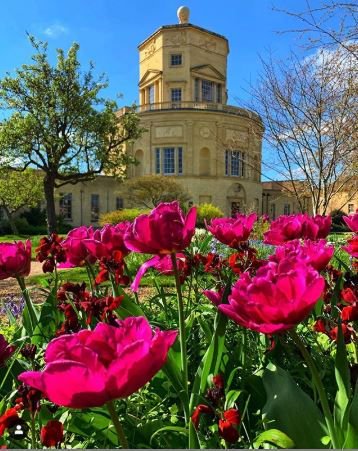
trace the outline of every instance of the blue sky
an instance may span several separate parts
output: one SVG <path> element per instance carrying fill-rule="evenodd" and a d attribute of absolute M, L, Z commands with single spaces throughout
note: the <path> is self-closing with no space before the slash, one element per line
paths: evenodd
<path fill-rule="evenodd" d="M 106 95 L 113 96 L 117 93 L 124 94 L 120 103 L 129 104 L 137 100 L 138 66 L 138 58 L 137 45 L 161 25 L 177 23 L 176 10 L 182 3 L 172 0 L 149 1 L 139 0 L 126 1 L 112 0 L 3 0 L 0 33 L 0 77 L 29 60 L 32 50 L 26 36 L 26 31 L 40 39 L 48 41 L 50 53 L 59 47 L 66 49 L 75 41 L 80 44 L 80 59 L 85 68 L 90 60 L 94 61 L 98 72 L 105 72 L 108 76 L 110 85 Z M 185 3 L 191 10 L 190 22 L 224 35 L 229 39 L 230 49 L 228 75 L 229 101 L 234 105 L 247 98 L 246 90 L 250 81 L 255 81 L 259 68 L 259 54 L 265 54 L 269 49 L 275 56 L 284 57 L 287 53 L 290 46 L 296 44 L 297 36 L 290 34 L 281 35 L 276 32 L 288 28 L 295 23 L 285 15 L 272 11 L 272 6 L 287 8 L 287 0 L 224 0 L 220 2 L 211 0 L 193 0 Z M 304 7 L 304 0 L 297 0 L 295 4 Z"/>

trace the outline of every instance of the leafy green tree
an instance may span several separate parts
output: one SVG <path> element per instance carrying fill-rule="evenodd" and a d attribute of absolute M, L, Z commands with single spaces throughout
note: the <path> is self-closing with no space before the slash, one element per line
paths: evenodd
<path fill-rule="evenodd" d="M 183 187 L 173 179 L 169 177 L 157 175 L 145 175 L 147 176 L 138 177 L 128 180 L 123 184 L 124 190 L 124 194 L 128 196 L 136 205 L 150 209 L 156 206 L 161 202 L 170 202 L 176 200 L 183 204 L 190 200 L 191 196 L 187 193 Z"/>
<path fill-rule="evenodd" d="M 122 114 L 118 114 L 118 107 L 115 101 L 105 99 L 99 94 L 108 84 L 104 77 L 95 78 L 92 63 L 88 71 L 82 71 L 78 57 L 79 44 L 73 44 L 66 55 L 62 49 L 57 49 L 57 63 L 53 66 L 49 61 L 47 44 L 30 37 L 30 41 L 36 52 L 32 57 L 32 63 L 23 65 L 17 69 L 14 77 L 7 75 L 0 82 L 0 107 L 7 109 L 12 114 L 0 125 L 0 156 L 2 165 L 24 170 L 28 167 L 38 168 L 44 172 L 44 190 L 46 202 L 49 233 L 56 230 L 56 222 L 54 190 L 64 185 L 92 179 L 99 173 L 106 172 L 119 177 L 124 176 L 126 164 L 133 161 L 123 152 L 123 144 L 128 141 L 137 139 L 140 135 L 139 119 L 133 108 L 129 108 Z"/>
<path fill-rule="evenodd" d="M 0 170 L 0 207 L 5 211 L 13 233 L 18 235 L 18 231 L 14 220 L 14 215 L 21 209 L 25 207 L 35 207 L 44 199 L 43 186 L 43 177 L 36 171 L 29 169 L 24 170 L 26 171 L 20 172 L 13 170 Z"/>

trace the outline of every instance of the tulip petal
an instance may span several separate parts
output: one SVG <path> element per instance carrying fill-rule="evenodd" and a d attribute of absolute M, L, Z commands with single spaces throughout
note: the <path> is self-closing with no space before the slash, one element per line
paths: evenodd
<path fill-rule="evenodd" d="M 148 260 L 144 263 L 141 266 L 137 272 L 137 273 L 133 282 L 131 285 L 131 290 L 136 293 L 138 290 L 141 279 L 149 268 L 154 267 L 160 261 L 161 257 L 159 256 L 154 256 L 154 257 Z"/>

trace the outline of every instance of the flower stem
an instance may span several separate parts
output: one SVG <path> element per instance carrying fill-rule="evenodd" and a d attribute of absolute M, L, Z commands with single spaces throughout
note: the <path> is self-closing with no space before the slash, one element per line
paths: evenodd
<path fill-rule="evenodd" d="M 28 312 L 30 318 L 31 328 L 32 330 L 27 332 L 33 332 L 38 322 L 34 306 L 30 297 L 23 277 L 16 277 L 17 280 L 23 295 Z"/>
<path fill-rule="evenodd" d="M 33 449 L 37 449 L 36 436 L 35 418 L 35 413 L 32 412 L 31 415 L 31 448 Z"/>
<path fill-rule="evenodd" d="M 307 365 L 310 370 L 314 384 L 317 390 L 327 425 L 327 428 L 330 435 L 333 448 L 341 448 L 336 436 L 336 432 L 332 415 L 330 409 L 327 397 L 318 371 L 316 366 L 310 354 L 306 348 L 303 342 L 295 330 L 290 330 L 289 334 L 300 351 L 305 360 Z"/>
<path fill-rule="evenodd" d="M 109 400 L 106 404 L 108 410 L 110 414 L 112 421 L 113 424 L 116 430 L 119 441 L 123 449 L 127 448 L 128 450 L 129 446 L 129 445 L 127 440 L 115 409 L 114 402 Z"/>
<path fill-rule="evenodd" d="M 172 252 L 171 256 L 172 264 L 175 278 L 177 295 L 178 306 L 179 322 L 179 338 L 181 354 L 181 367 L 183 378 L 183 387 L 187 395 L 188 393 L 188 372 L 187 357 L 186 334 L 185 329 L 184 306 L 182 294 L 179 273 L 177 263 L 176 254 Z M 185 412 L 188 409 L 184 409 Z M 185 419 L 188 421 L 188 418 Z"/>

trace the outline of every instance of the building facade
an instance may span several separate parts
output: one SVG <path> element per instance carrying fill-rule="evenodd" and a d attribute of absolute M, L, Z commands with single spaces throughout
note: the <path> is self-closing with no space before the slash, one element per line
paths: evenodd
<path fill-rule="evenodd" d="M 126 148 L 139 164 L 128 169 L 128 178 L 157 174 L 174 177 L 189 193 L 194 204 L 214 203 L 226 214 L 247 209 L 261 211 L 262 188 L 260 180 L 263 126 L 259 117 L 253 112 L 227 104 L 227 60 L 229 45 L 225 37 L 189 23 L 187 8 L 183 7 L 178 10 L 179 24 L 161 27 L 139 45 L 139 114 L 142 126 L 147 130 L 139 140 Z"/>
<path fill-rule="evenodd" d="M 273 219 L 283 214 L 293 214 L 299 211 L 299 204 L 285 187 L 285 183 L 261 182 L 262 137 L 264 130 L 261 120 L 254 112 L 228 104 L 227 83 L 227 59 L 229 51 L 229 43 L 225 37 L 190 23 L 188 7 L 181 7 L 178 11 L 179 24 L 162 26 L 139 45 L 139 104 L 138 109 L 141 125 L 146 131 L 139 140 L 126 146 L 125 150 L 137 160 L 138 164 L 127 168 L 127 178 L 158 174 L 172 177 L 183 186 L 191 197 L 191 204 L 211 203 L 217 206 L 228 216 L 241 212 L 255 211 L 260 214 L 267 214 Z M 99 176 L 93 181 L 61 188 L 57 193 L 57 209 L 66 222 L 75 226 L 86 224 L 98 225 L 98 220 L 101 213 L 135 206 L 130 196 L 124 194 L 121 184 L 110 176 Z M 357 195 L 349 199 L 344 210 L 354 211 L 358 206 Z M 311 212 L 310 199 L 306 198 L 307 212 Z M 335 207 L 341 202 L 336 199 Z"/>

